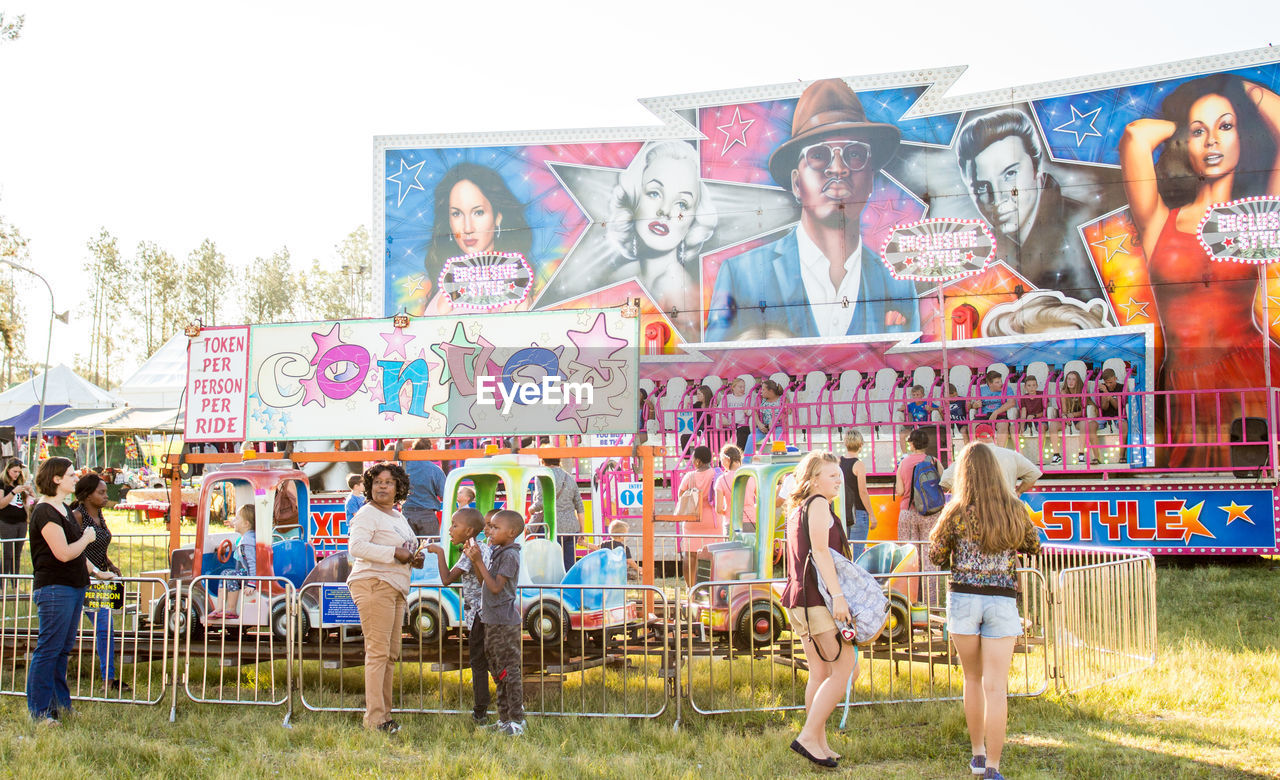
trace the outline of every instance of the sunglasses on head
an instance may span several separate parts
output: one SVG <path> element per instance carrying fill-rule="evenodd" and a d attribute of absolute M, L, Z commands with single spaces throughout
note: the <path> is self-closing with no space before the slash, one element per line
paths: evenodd
<path fill-rule="evenodd" d="M 823 171 L 830 167 L 835 156 L 839 155 L 845 167 L 853 172 L 862 171 L 869 164 L 871 153 L 871 145 L 862 141 L 841 141 L 839 142 L 821 142 L 802 148 L 800 152 L 801 161 L 814 170 Z"/>

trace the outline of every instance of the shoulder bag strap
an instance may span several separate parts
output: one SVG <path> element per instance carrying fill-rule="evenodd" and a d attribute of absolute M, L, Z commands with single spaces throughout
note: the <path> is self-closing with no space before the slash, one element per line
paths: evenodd
<path fill-rule="evenodd" d="M 810 539 L 810 548 L 804 566 L 805 570 L 801 582 L 803 595 L 804 586 L 811 571 L 816 583 L 820 575 L 813 560 L 813 555 L 811 539 L 809 535 L 809 517 L 808 513 L 809 505 L 817 496 L 811 496 L 802 504 L 798 532 L 805 534 L 805 538 Z M 810 640 L 815 652 L 819 659 L 826 663 L 833 663 L 838 660 L 843 650 L 843 643 L 839 630 L 836 634 L 838 649 L 834 658 L 827 659 L 810 633 Z M 809 604 L 804 605 L 806 623 L 809 623 Z"/>

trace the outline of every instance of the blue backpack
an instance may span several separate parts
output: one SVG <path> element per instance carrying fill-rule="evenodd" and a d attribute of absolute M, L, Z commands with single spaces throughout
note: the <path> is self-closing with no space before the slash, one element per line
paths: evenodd
<path fill-rule="evenodd" d="M 912 477 L 911 494 L 911 506 L 919 515 L 928 516 L 936 514 L 942 510 L 945 504 L 945 495 L 940 483 L 940 476 L 935 458 L 927 457 L 922 461 L 914 466 Z"/>

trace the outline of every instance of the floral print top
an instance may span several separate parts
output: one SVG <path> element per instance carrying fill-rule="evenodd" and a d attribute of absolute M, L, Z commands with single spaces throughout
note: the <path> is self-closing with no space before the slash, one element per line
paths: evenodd
<path fill-rule="evenodd" d="M 1027 517 L 1022 542 L 1017 548 L 993 554 L 983 552 L 972 533 L 973 511 L 971 507 L 968 511 L 946 513 L 934 533 L 929 555 L 934 565 L 941 569 L 950 569 L 950 588 L 951 592 L 1014 597 L 1018 596 L 1017 553 L 1034 554 L 1040 552 L 1041 544 L 1037 529 Z"/>

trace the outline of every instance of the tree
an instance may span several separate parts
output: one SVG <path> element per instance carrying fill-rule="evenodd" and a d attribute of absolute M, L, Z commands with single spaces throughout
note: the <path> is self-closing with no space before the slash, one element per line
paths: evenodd
<path fill-rule="evenodd" d="M 302 320 L 329 320 L 346 319 L 358 316 L 352 308 L 353 299 L 350 293 L 348 281 L 344 273 L 338 270 L 325 270 L 319 260 L 313 259 L 309 270 L 301 275 L 299 283 L 301 294 L 301 305 L 295 309 L 295 314 Z"/>
<path fill-rule="evenodd" d="M 286 246 L 266 258 L 258 257 L 251 262 L 245 281 L 243 302 L 244 318 L 248 325 L 291 320 L 294 315 L 295 302 L 299 299 L 300 290 L 290 263 L 290 253 Z"/>
<path fill-rule="evenodd" d="M 138 244 L 134 262 L 139 284 L 130 300 L 130 310 L 142 330 L 142 341 L 143 357 L 150 356 L 182 325 L 181 277 L 179 268 L 173 256 L 153 242 L 142 241 Z"/>
<path fill-rule="evenodd" d="M 347 281 L 346 294 L 350 302 L 348 307 L 351 317 L 361 317 L 382 312 L 374 312 L 369 291 L 369 283 L 373 266 L 372 260 L 373 256 L 368 227 L 361 225 L 349 233 L 335 248 L 341 263 L 341 271 Z"/>
<path fill-rule="evenodd" d="M 3 364 L 0 368 L 5 388 L 10 385 L 18 364 L 25 362 L 25 321 L 20 305 L 22 298 L 18 291 L 13 268 L 5 267 L 6 272 L 0 280 L 0 344 L 4 351 Z M 16 261 L 25 255 L 26 240 L 22 237 L 19 231 L 0 218 L 0 257 Z M 0 15 L 0 25 L 4 21 Z"/>
<path fill-rule="evenodd" d="M 0 42 L 11 41 L 16 40 L 21 34 L 25 19 L 24 15 L 19 15 L 11 22 L 6 22 L 4 13 L 0 11 Z"/>
<path fill-rule="evenodd" d="M 183 311 L 187 320 L 198 320 L 207 326 L 215 325 L 227 319 L 224 308 L 228 299 L 235 297 L 235 275 L 224 254 L 219 251 L 214 241 L 206 237 L 199 247 L 189 253 L 183 272 Z"/>
<path fill-rule="evenodd" d="M 87 378 L 102 387 L 110 387 L 112 360 L 120 358 L 118 344 L 129 344 L 132 328 L 129 316 L 128 293 L 133 283 L 131 263 L 119 251 L 117 239 L 103 227 L 87 243 L 90 254 L 84 265 L 90 292 L 90 310 L 89 314 L 90 348 L 86 362 Z"/>

